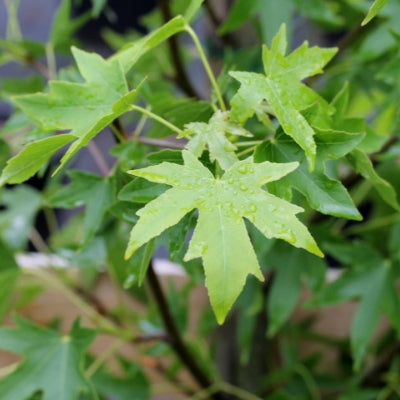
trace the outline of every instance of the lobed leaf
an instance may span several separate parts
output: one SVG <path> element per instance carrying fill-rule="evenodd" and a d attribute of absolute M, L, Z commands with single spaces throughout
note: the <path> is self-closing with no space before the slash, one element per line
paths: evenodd
<path fill-rule="evenodd" d="M 166 162 L 142 169 L 130 171 L 134 175 L 139 176 L 154 182 L 166 184 L 172 187 L 137 212 L 140 218 L 132 230 L 130 239 L 126 252 L 127 259 L 142 245 L 168 228 L 176 224 L 189 212 L 196 208 L 199 212 L 198 221 L 186 255 L 185 261 L 202 256 L 206 275 L 206 285 L 209 291 L 211 303 L 219 323 L 222 323 L 233 303 L 243 288 L 247 275 L 252 274 L 263 280 L 256 255 L 249 239 L 243 218 L 249 219 L 267 238 L 280 238 L 297 247 L 304 248 L 317 255 L 323 255 L 304 225 L 295 217 L 302 209 L 270 194 L 260 188 L 265 183 L 279 179 L 291 172 L 297 167 L 297 163 L 277 164 L 267 162 L 255 164 L 251 158 L 234 163 L 221 178 L 216 178 L 188 151 L 184 149 L 183 154 L 184 166 Z"/>
<path fill-rule="evenodd" d="M 235 124 L 229 121 L 229 113 L 218 111 L 211 117 L 209 123 L 195 122 L 185 125 L 185 129 L 182 136 L 190 136 L 189 141 L 185 147 L 199 158 L 207 146 L 209 151 L 210 161 L 213 162 L 217 160 L 222 169 L 226 170 L 239 160 L 234 151 L 238 148 L 225 136 L 229 134 L 248 137 L 252 135 L 242 127 Z"/>
<path fill-rule="evenodd" d="M 16 369 L 0 381 L 0 397 L 6 399 L 25 400 L 38 391 L 43 391 L 42 400 L 78 400 L 81 392 L 90 392 L 89 384 L 83 374 L 83 362 L 86 349 L 95 337 L 95 331 L 80 327 L 78 323 L 75 323 L 70 333 L 64 337 L 51 330 L 34 325 L 27 321 L 20 319 L 16 319 L 17 326 L 13 328 L 0 328 L 0 348 L 15 353 L 24 355 L 25 359 L 20 363 Z"/>
<path fill-rule="evenodd" d="M 314 138 L 315 131 L 300 112 L 315 103 L 325 101 L 314 92 L 300 82 L 305 78 L 320 73 L 323 67 L 337 52 L 337 48 L 327 49 L 321 49 L 317 47 L 309 48 L 307 42 L 286 57 L 285 54 L 287 45 L 285 25 L 282 25 L 278 33 L 272 41 L 271 49 L 263 46 L 263 60 L 265 75 L 246 72 L 230 72 L 230 75 L 239 81 L 241 85 L 238 92 L 231 100 L 232 110 L 232 117 L 243 123 L 255 113 L 263 101 L 267 101 L 272 113 L 276 116 L 285 133 L 293 138 L 298 145 L 304 150 L 308 161 L 310 172 L 315 168 L 316 146 Z"/>
<path fill-rule="evenodd" d="M 90 140 L 117 117 L 130 109 L 130 105 L 137 94 L 136 90 L 129 91 L 124 73 L 118 60 L 106 61 L 98 55 L 73 48 L 72 51 L 81 75 L 85 79 L 85 83 L 77 83 L 58 81 L 50 81 L 50 93 L 40 93 L 18 96 L 14 96 L 14 101 L 25 113 L 28 117 L 38 122 L 46 130 L 71 130 L 70 134 L 74 135 L 77 139 L 64 156 L 61 162 L 60 168 L 82 147 L 87 145 Z"/>

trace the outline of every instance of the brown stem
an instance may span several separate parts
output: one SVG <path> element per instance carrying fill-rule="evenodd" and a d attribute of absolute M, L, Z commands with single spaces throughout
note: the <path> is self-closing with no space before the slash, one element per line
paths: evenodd
<path fill-rule="evenodd" d="M 30 67 L 38 72 L 45 78 L 48 80 L 50 79 L 50 72 L 47 66 L 39 61 L 30 56 L 28 56 L 24 58 L 24 62 Z"/>
<path fill-rule="evenodd" d="M 137 137 L 132 137 L 132 141 L 133 140 L 139 143 L 145 144 L 162 148 L 171 149 L 176 149 L 180 150 L 184 149 L 185 145 L 185 143 L 173 142 L 169 140 L 156 139 L 139 136 Z"/>
<path fill-rule="evenodd" d="M 197 383 L 203 388 L 207 388 L 211 386 L 213 382 L 211 380 L 199 365 L 197 361 L 190 352 L 184 342 L 175 322 L 157 276 L 154 270 L 151 261 L 150 263 L 147 274 L 149 286 L 156 302 L 162 319 L 169 337 L 171 346 L 189 371 Z M 226 398 L 223 393 L 216 393 L 210 397 L 214 400 L 222 400 Z"/>
<path fill-rule="evenodd" d="M 191 83 L 185 69 L 178 43 L 177 36 L 173 35 L 168 40 L 168 44 L 172 62 L 174 66 L 176 74 L 176 78 L 175 80 L 180 89 L 189 97 L 200 98 Z M 172 19 L 172 15 L 170 7 L 169 0 L 158 0 L 159 6 L 165 23 Z"/>

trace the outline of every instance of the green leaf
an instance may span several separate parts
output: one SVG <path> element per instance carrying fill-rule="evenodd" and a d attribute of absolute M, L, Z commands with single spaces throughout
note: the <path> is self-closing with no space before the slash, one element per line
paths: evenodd
<path fill-rule="evenodd" d="M 298 302 L 302 287 L 302 277 L 305 276 L 308 280 L 309 284 L 313 290 L 319 289 L 324 282 L 325 274 L 325 265 L 322 260 L 304 251 L 287 246 L 286 244 L 277 242 L 268 256 L 269 262 L 273 267 L 274 271 L 274 276 L 270 293 L 268 299 L 268 314 L 269 318 L 268 335 L 274 336 L 290 316 L 294 310 Z"/>
<path fill-rule="evenodd" d="M 384 266 L 382 267 L 376 268 L 368 274 L 369 280 L 369 284 L 366 288 L 361 302 L 357 310 L 352 323 L 351 332 L 351 346 L 354 359 L 354 369 L 359 370 L 367 349 L 367 346 L 378 323 L 380 315 L 381 303 L 381 299 L 384 295 L 386 290 L 387 277 L 390 269 Z"/>
<path fill-rule="evenodd" d="M 251 158 L 237 162 L 220 178 L 216 178 L 189 151 L 183 151 L 184 162 L 183 166 L 166 162 L 143 169 L 131 171 L 131 173 L 154 182 L 167 184 L 173 187 L 138 211 L 139 220 L 132 230 L 126 254 L 127 259 L 145 243 L 182 219 L 184 215 L 194 209 L 199 209 L 198 221 L 184 260 L 202 257 L 206 274 L 206 285 L 209 291 L 211 303 L 219 323 L 223 322 L 230 308 L 242 289 L 248 274 L 253 274 L 262 281 L 263 277 L 255 253 L 247 233 L 243 218 L 249 219 L 267 238 L 277 237 L 287 241 L 297 247 L 302 247 L 315 254 L 322 255 L 318 247 L 306 228 L 295 216 L 302 209 L 270 194 L 260 188 L 264 183 L 279 179 L 296 168 L 297 163 L 275 164 L 268 162 L 255 164 Z"/>
<path fill-rule="evenodd" d="M 299 11 L 304 14 L 313 21 L 323 25 L 328 28 L 327 30 L 334 28 L 343 27 L 345 21 L 343 17 L 337 14 L 338 9 L 336 1 L 318 0 L 293 0 L 294 3 Z"/>
<path fill-rule="evenodd" d="M 146 53 L 159 45 L 165 41 L 170 37 L 185 30 L 186 20 L 181 16 L 177 16 L 165 24 L 155 31 L 138 40 L 131 44 L 129 44 L 123 48 L 109 59 L 109 61 L 119 61 L 124 72 L 127 73 L 139 59 Z"/>
<path fill-rule="evenodd" d="M 0 381 L 0 396 L 5 399 L 24 400 L 38 391 L 43 391 L 42 400 L 78 400 L 81 393 L 90 391 L 89 384 L 83 374 L 83 360 L 86 349 L 95 337 L 95 331 L 80 327 L 79 323 L 75 323 L 70 333 L 64 337 L 51 330 L 34 325 L 25 320 L 16 319 L 17 327 L 0 329 L 0 349 L 23 355 L 25 359 L 18 365 L 17 369 Z"/>
<path fill-rule="evenodd" d="M 229 121 L 229 113 L 218 111 L 210 119 L 209 123 L 195 122 L 185 125 L 185 129 L 182 136 L 188 136 L 191 138 L 185 147 L 199 158 L 207 146 L 209 153 L 211 162 L 217 160 L 222 169 L 226 170 L 236 162 L 239 161 L 234 151 L 238 148 L 226 138 L 226 134 L 244 136 L 248 137 L 252 135 L 242 127 Z"/>
<path fill-rule="evenodd" d="M 106 5 L 107 4 L 107 0 L 91 0 L 92 4 L 92 17 L 97 18 L 100 14 Z"/>
<path fill-rule="evenodd" d="M 54 49 L 69 50 L 69 47 L 73 41 L 73 33 L 86 23 L 90 18 L 90 13 L 85 13 L 74 19 L 71 18 L 72 12 L 72 5 L 71 0 L 63 0 L 60 5 L 56 12 L 53 20 L 51 29 L 49 37 L 49 40 L 52 45 Z"/>
<path fill-rule="evenodd" d="M 30 178 L 60 149 L 75 138 L 73 134 L 62 134 L 50 137 L 28 144 L 15 156 L 9 160 L 0 177 L 0 185 L 7 183 L 11 184 L 20 183 Z"/>
<path fill-rule="evenodd" d="M 15 257 L 12 251 L 0 240 L 0 255 L 1 259 L 0 270 L 0 289 L 1 287 L 0 296 L 0 322 L 2 322 L 8 308 L 10 299 L 13 293 L 19 274 L 19 268 L 15 261 Z"/>
<path fill-rule="evenodd" d="M 390 0 L 375 0 L 374 2 L 369 9 L 367 16 L 364 19 L 361 24 L 363 26 L 370 22 L 383 8 L 389 1 Z"/>
<path fill-rule="evenodd" d="M 201 7 L 205 0 L 191 0 L 188 7 L 187 8 L 184 15 L 184 18 L 189 24 L 193 18 L 198 11 Z"/>
<path fill-rule="evenodd" d="M 362 150 L 354 149 L 348 156 L 348 158 L 355 169 L 359 173 L 367 180 L 371 183 L 378 193 L 383 200 L 392 207 L 398 211 L 400 208 L 399 204 L 397 200 L 397 196 L 396 192 L 390 183 L 385 180 L 379 176 L 376 172 L 370 159 Z"/>
<path fill-rule="evenodd" d="M 267 2 L 261 2 L 262 6 L 259 10 L 260 19 L 262 35 L 262 40 L 266 45 L 270 44 L 274 36 L 279 29 L 281 24 L 285 23 L 288 28 L 289 34 L 288 36 L 291 37 L 291 22 L 294 10 L 294 5 L 292 0 L 271 0 Z"/>
<path fill-rule="evenodd" d="M 135 399 L 146 400 L 151 400 L 151 394 L 150 385 L 146 377 L 139 367 L 139 366 L 130 364 L 126 369 L 126 371 L 123 377 L 117 376 L 103 369 L 97 371 L 92 378 L 93 383 L 96 389 L 103 395 L 116 400 L 131 400 Z"/>
<path fill-rule="evenodd" d="M 301 164 L 294 172 L 280 180 L 275 191 L 277 190 L 281 193 L 289 191 L 293 188 L 303 194 L 312 208 L 325 214 L 352 219 L 358 220 L 362 219 L 361 215 L 355 206 L 345 187 L 338 181 L 327 176 L 322 163 L 318 162 L 315 170 L 311 173 L 307 166 L 307 161 L 301 149 L 291 140 L 287 136 L 278 134 L 274 141 L 268 141 L 257 147 L 255 157 L 257 161 L 263 161 L 267 160 L 275 162 L 286 162 L 297 161 Z M 348 135 L 333 131 L 328 131 L 319 136 L 323 141 L 332 143 L 332 151 L 331 155 L 340 155 L 344 147 L 349 151 L 362 139 L 358 136 Z M 333 150 L 335 145 L 335 140 L 338 140 L 337 153 Z M 273 183 L 269 189 L 274 190 Z"/>
<path fill-rule="evenodd" d="M 70 171 L 68 174 L 72 181 L 71 184 L 57 192 L 49 198 L 49 204 L 54 207 L 63 208 L 75 208 L 84 205 L 86 208 L 84 222 L 84 242 L 87 243 L 94 235 L 100 226 L 105 214 L 114 201 L 115 195 L 115 186 L 112 178 L 105 178 L 89 173 L 81 171 Z"/>
<path fill-rule="evenodd" d="M 152 239 L 137 251 L 129 261 L 128 259 L 129 264 L 126 273 L 127 276 L 124 282 L 124 288 L 128 289 L 136 283 L 138 286 L 142 286 L 152 257 L 155 249 L 155 241 L 156 240 Z"/>
<path fill-rule="evenodd" d="M 118 194 L 118 199 L 123 201 L 127 201 L 137 203 L 147 203 L 152 200 L 153 200 L 163 193 L 169 187 L 165 185 L 156 185 L 141 178 L 137 178 L 125 186 Z"/>
<path fill-rule="evenodd" d="M 315 93 L 300 82 L 305 78 L 322 72 L 322 68 L 336 53 L 338 49 L 322 49 L 317 47 L 309 48 L 307 42 L 286 57 L 286 36 L 285 25 L 282 25 L 281 29 L 272 41 L 271 49 L 263 46 L 263 60 L 265 75 L 247 72 L 230 72 L 230 75 L 241 83 L 238 93 L 231 99 L 232 110 L 231 117 L 243 123 L 261 108 L 263 101 L 267 101 L 273 113 L 277 118 L 286 134 L 292 137 L 295 141 L 305 152 L 310 170 L 314 168 L 316 153 L 316 145 L 314 139 L 314 130 L 300 112 L 316 102 L 325 102 Z"/>
<path fill-rule="evenodd" d="M 13 97 L 14 101 L 26 114 L 30 118 L 38 122 L 46 130 L 71 130 L 70 134 L 78 138 L 72 145 L 62 159 L 60 168 L 82 147 L 87 145 L 92 138 L 116 118 L 129 110 L 132 102 L 137 94 L 136 90 L 129 91 L 123 71 L 118 60 L 106 61 L 96 54 L 73 48 L 72 51 L 80 72 L 87 83 L 75 83 L 59 81 L 50 81 L 50 93 L 40 93 Z"/>
<path fill-rule="evenodd" d="M 247 20 L 253 16 L 262 8 L 263 4 L 262 0 L 236 0 L 229 14 L 225 20 L 223 24 L 219 29 L 219 34 L 225 34 L 234 30 L 239 27 Z"/>

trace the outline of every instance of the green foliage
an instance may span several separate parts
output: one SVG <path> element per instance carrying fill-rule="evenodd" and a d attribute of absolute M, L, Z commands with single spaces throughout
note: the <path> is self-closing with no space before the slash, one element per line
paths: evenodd
<path fill-rule="evenodd" d="M 304 150 L 308 161 L 310 170 L 314 169 L 316 150 L 316 145 L 313 137 L 315 133 L 313 129 L 302 115 L 301 111 L 318 101 L 323 103 L 323 99 L 300 82 L 305 78 L 322 72 L 322 67 L 336 54 L 336 49 L 330 49 L 308 48 L 307 42 L 286 57 L 285 56 L 287 47 L 285 26 L 283 25 L 273 41 L 270 49 L 263 47 L 263 63 L 265 75 L 246 72 L 231 72 L 231 75 L 241 83 L 241 87 L 231 102 L 233 108 L 232 117 L 242 123 L 255 113 L 263 113 L 262 102 L 267 101 L 272 112 L 279 121 L 286 134 L 292 137 L 297 144 Z"/>
<path fill-rule="evenodd" d="M 371 21 L 382 9 L 389 1 L 390 0 L 375 0 L 373 4 L 371 6 L 369 10 L 367 15 L 362 22 L 362 25 L 365 25 Z"/>
<path fill-rule="evenodd" d="M 109 30 L 102 35 L 114 50 L 107 59 L 82 46 L 74 33 L 90 19 L 113 16 L 107 0 L 91 0 L 87 13 L 72 16 L 74 1 L 62 0 L 52 22 L 47 44 L 26 40 L 18 23 L 18 2 L 7 1 L 6 37 L 0 39 L 0 65 L 15 63 L 28 70 L 23 78 L 8 77 L 0 81 L 0 99 L 13 109 L 9 119 L 0 126 L 0 320 L 0 349 L 22 356 L 20 361 L 0 369 L 0 397 L 9 400 L 38 400 L 147 399 L 166 396 L 164 383 L 168 380 L 177 390 L 168 397 L 259 400 L 373 399 L 392 400 L 400 393 L 400 364 L 398 355 L 400 332 L 400 250 L 399 182 L 400 62 L 399 0 L 307 0 L 165 1 L 141 22 L 151 31 L 143 37 L 133 31 L 122 34 Z M 78 321 L 66 335 L 62 315 L 34 322 L 16 317 L 13 327 L 9 313 L 28 315 L 27 307 L 47 288 L 68 301 L 92 328 L 83 328 Z M 339 322 L 338 303 L 356 309 L 348 322 Z M 209 302 L 198 301 L 199 286 L 207 289 Z M 155 385 L 148 369 L 154 369 L 165 381 Z M 103 339 L 100 352 L 89 346 L 97 335 Z M 58 69 L 59 54 L 72 65 Z M 307 39 L 327 45 L 309 46 Z M 29 184 L 40 181 L 40 191 Z"/>
<path fill-rule="evenodd" d="M 53 331 L 36 326 L 25 320 L 16 319 L 17 327 L 13 328 L 1 328 L 0 333 L 0 348 L 14 353 L 23 354 L 25 358 L 13 372 L 0 382 L 0 393 L 3 398 L 12 398 L 16 400 L 24 400 L 38 391 L 43 392 L 42 400 L 48 400 L 56 398 L 64 400 L 78 400 L 81 392 L 89 392 L 91 389 L 83 374 L 83 359 L 85 351 L 96 335 L 94 331 L 80 327 L 79 323 L 75 323 L 69 335 L 61 336 Z"/>
<path fill-rule="evenodd" d="M 221 178 L 216 178 L 189 152 L 183 151 L 184 166 L 171 163 L 165 163 L 139 170 L 129 171 L 135 175 L 156 182 L 173 186 L 138 212 L 140 218 L 132 231 L 126 254 L 128 258 L 143 244 L 178 222 L 187 213 L 195 208 L 199 210 L 198 220 L 185 260 L 202 256 L 206 275 L 206 285 L 209 291 L 210 299 L 218 321 L 222 323 L 235 300 L 243 288 L 247 275 L 250 273 L 263 280 L 255 253 L 247 234 L 242 218 L 248 219 L 268 238 L 279 238 L 318 255 L 323 255 L 306 228 L 294 216 L 303 209 L 260 190 L 260 186 L 285 176 L 296 168 L 296 163 L 274 164 L 267 162 L 255 164 L 251 158 L 234 163 Z"/>

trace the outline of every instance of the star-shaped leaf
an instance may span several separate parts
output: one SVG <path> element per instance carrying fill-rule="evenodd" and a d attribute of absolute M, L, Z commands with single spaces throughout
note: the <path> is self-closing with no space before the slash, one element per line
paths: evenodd
<path fill-rule="evenodd" d="M 323 49 L 316 47 L 309 48 L 307 42 L 285 57 L 287 45 L 285 24 L 280 30 L 273 40 L 271 48 L 263 47 L 263 60 L 265 75 L 247 72 L 231 72 L 230 75 L 239 81 L 241 86 L 238 92 L 231 100 L 232 110 L 232 117 L 241 122 L 245 121 L 260 109 L 261 104 L 266 101 L 287 135 L 291 136 L 294 140 L 304 151 L 311 171 L 314 167 L 316 152 L 316 145 L 313 137 L 315 132 L 301 113 L 302 110 L 317 102 L 325 102 L 319 95 L 300 82 L 304 79 L 322 72 L 322 68 L 336 53 L 338 49 Z"/>
<path fill-rule="evenodd" d="M 265 183 L 279 179 L 291 172 L 297 167 L 298 163 L 276 164 L 268 162 L 254 163 L 252 158 L 236 162 L 219 178 L 215 178 L 209 170 L 189 151 L 183 151 L 184 165 L 164 162 L 158 165 L 131 171 L 133 175 L 139 176 L 151 181 L 174 186 L 138 211 L 139 221 L 133 228 L 125 257 L 130 257 L 139 247 L 171 226 L 176 225 L 190 210 L 199 209 L 198 221 L 184 259 L 188 260 L 202 256 L 206 277 L 206 285 L 208 289 L 211 303 L 219 323 L 223 322 L 233 303 L 242 290 L 248 274 L 252 274 L 262 280 L 263 278 L 256 255 L 249 238 L 243 218 L 249 220 L 268 238 L 279 238 L 318 255 L 323 255 L 306 227 L 294 216 L 303 209 L 270 194 L 261 188 Z"/>
<path fill-rule="evenodd" d="M 185 130 L 182 136 L 191 136 L 186 148 L 199 158 L 207 146 L 210 154 L 210 159 L 212 162 L 216 160 L 224 170 L 228 169 L 231 165 L 238 161 L 238 159 L 235 153 L 236 147 L 225 135 L 228 134 L 248 137 L 253 136 L 245 129 L 229 121 L 229 113 L 218 111 L 210 119 L 209 123 L 197 122 L 190 123 L 185 125 Z"/>
<path fill-rule="evenodd" d="M 0 348 L 15 353 L 23 355 L 24 359 L 13 372 L 0 381 L 0 395 L 1 399 L 25 400 L 38 391 L 43 392 L 42 400 L 78 400 L 81 392 L 90 392 L 89 385 L 83 374 L 83 360 L 86 349 L 95 337 L 95 331 L 80 327 L 78 323 L 75 323 L 70 333 L 64 337 L 51 330 L 34 325 L 27 321 L 17 318 L 17 327 L 0 329 Z"/>
<path fill-rule="evenodd" d="M 98 55 L 73 48 L 72 51 L 81 75 L 85 79 L 85 83 L 78 83 L 62 81 L 51 81 L 49 93 L 38 93 L 19 96 L 14 97 L 14 101 L 25 113 L 28 117 L 38 122 L 46 130 L 71 130 L 70 134 L 74 135 L 77 139 L 71 146 L 61 161 L 61 167 L 82 147 L 87 145 L 90 140 L 116 118 L 129 110 L 132 102 L 137 94 L 137 90 L 129 91 L 123 70 L 118 60 L 105 60 Z"/>

